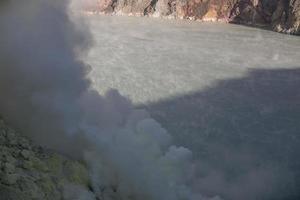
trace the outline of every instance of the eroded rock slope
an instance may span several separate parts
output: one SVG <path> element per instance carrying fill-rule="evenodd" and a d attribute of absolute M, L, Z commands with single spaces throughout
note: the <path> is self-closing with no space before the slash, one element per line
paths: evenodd
<path fill-rule="evenodd" d="M 268 27 L 276 31 L 294 34 L 300 34 L 300 0 L 98 0 L 94 11 L 105 13 L 109 13 L 142 16 L 150 16 L 198 20 L 209 21 L 224 21 L 226 22 Z"/>

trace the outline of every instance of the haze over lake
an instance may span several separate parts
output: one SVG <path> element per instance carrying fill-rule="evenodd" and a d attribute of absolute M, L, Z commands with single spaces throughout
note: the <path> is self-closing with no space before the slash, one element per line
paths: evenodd
<path fill-rule="evenodd" d="M 139 108 L 146 108 L 156 120 L 172 134 L 176 143 L 191 148 L 197 161 L 202 163 L 203 182 L 197 187 L 205 194 L 219 194 L 226 199 L 297 199 L 300 180 L 300 124 L 300 37 L 281 34 L 265 30 L 242 26 L 217 23 L 205 23 L 147 18 L 98 16 L 87 16 L 96 42 L 85 60 L 92 66 L 91 77 L 95 88 L 102 93 L 111 88 L 115 88 L 123 95 L 127 97 Z"/>

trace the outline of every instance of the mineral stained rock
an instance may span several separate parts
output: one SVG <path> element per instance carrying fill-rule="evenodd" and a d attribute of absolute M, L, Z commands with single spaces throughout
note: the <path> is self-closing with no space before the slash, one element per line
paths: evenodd
<path fill-rule="evenodd" d="M 89 196 L 92 200 L 93 195 L 89 188 L 90 181 L 88 172 L 86 168 L 82 163 L 68 159 L 68 158 L 50 151 L 34 145 L 27 139 L 6 125 L 0 117 L 0 200 L 68 200 L 85 199 Z M 74 191 L 80 191 L 80 195 L 75 195 Z"/>
<path fill-rule="evenodd" d="M 225 22 L 267 27 L 271 28 L 276 31 L 292 34 L 300 34 L 300 0 L 97 0 L 96 11 L 104 13 L 109 13 L 121 15 L 149 16 L 175 18 L 208 21 L 223 21 Z"/>

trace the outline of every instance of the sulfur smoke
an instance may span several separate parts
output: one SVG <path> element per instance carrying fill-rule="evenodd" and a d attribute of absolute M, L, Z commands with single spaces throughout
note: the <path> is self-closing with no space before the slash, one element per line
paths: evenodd
<path fill-rule="evenodd" d="M 192 191 L 193 172 L 192 153 L 186 148 L 173 146 L 171 135 L 144 111 L 133 109 L 130 101 L 122 96 L 115 90 L 110 91 L 104 96 L 100 96 L 91 86 L 87 76 L 90 69 L 80 59 L 81 55 L 88 49 L 92 41 L 86 25 L 75 26 L 68 13 L 68 2 L 60 0 L 31 0 L 23 1 L 11 0 L 1 2 L 0 21 L 0 113 L 13 125 L 29 136 L 37 143 L 64 153 L 75 158 L 84 160 L 89 167 L 94 194 L 88 193 L 83 197 L 77 198 L 90 199 L 129 199 L 158 200 L 199 200 L 207 198 Z"/>

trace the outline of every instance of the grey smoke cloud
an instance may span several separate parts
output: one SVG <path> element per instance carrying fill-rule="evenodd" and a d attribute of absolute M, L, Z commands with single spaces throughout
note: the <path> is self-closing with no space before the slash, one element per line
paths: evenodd
<path fill-rule="evenodd" d="M 74 0 L 70 1 L 70 9 L 74 11 L 83 11 L 81 10 L 90 11 L 95 11 L 97 10 L 97 6 L 99 2 L 98 0 Z"/>
<path fill-rule="evenodd" d="M 83 78 L 89 69 L 80 61 L 76 60 L 76 51 L 82 51 L 89 45 L 88 34 L 81 32 L 71 23 L 69 18 L 64 11 L 67 7 L 66 1 L 54 1 L 50 3 L 46 1 L 28 1 L 23 3 L 18 1 L 9 1 L 6 5 L 6 10 L 2 10 L 1 15 L 1 67 L 1 71 L 0 75 L 1 79 L 1 110 L 9 119 L 13 119 L 16 124 L 24 129 L 29 134 L 34 134 L 36 139 L 43 144 L 49 144 L 52 140 L 53 144 L 60 142 L 58 136 L 62 137 L 64 131 L 73 127 L 78 123 L 79 119 L 76 113 L 80 112 L 75 101 L 89 86 L 89 81 Z M 57 138 L 57 142 L 53 139 L 49 140 L 49 137 Z"/>
<path fill-rule="evenodd" d="M 0 14 L 0 24 L 1 28 L 0 39 L 0 113 L 12 124 L 39 144 L 65 153 L 76 158 L 83 159 L 87 162 L 93 182 L 93 188 L 97 196 L 106 199 L 112 198 L 116 199 L 175 200 L 188 199 L 193 200 L 208 199 L 199 194 L 195 194 L 190 188 L 189 182 L 193 179 L 192 168 L 192 152 L 185 148 L 173 146 L 171 135 L 154 120 L 150 118 L 146 111 L 133 109 L 130 101 L 122 96 L 115 90 L 109 91 L 105 96 L 101 96 L 93 90 L 86 76 L 90 69 L 80 59 L 81 53 L 85 52 L 91 43 L 91 37 L 85 25 L 75 26 L 68 14 L 68 1 L 29 0 L 25 1 L 10 0 L 3 4 Z M 79 199 L 93 199 L 93 194 L 83 192 Z M 66 189 L 66 197 L 73 198 L 69 191 L 77 190 L 75 186 L 71 186 Z M 112 188 L 116 191 L 112 194 L 102 193 Z M 216 197 L 212 199 L 220 199 Z"/>

